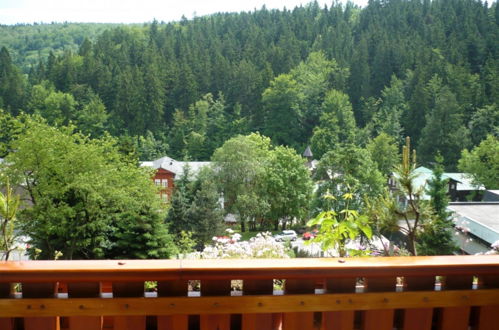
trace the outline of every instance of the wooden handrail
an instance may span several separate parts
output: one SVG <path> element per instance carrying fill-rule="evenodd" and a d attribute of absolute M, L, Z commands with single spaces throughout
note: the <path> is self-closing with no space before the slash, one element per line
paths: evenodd
<path fill-rule="evenodd" d="M 0 262 L 0 282 L 44 282 L 131 281 L 191 279 L 201 280 L 206 279 L 217 279 L 304 278 L 315 278 L 330 277 L 334 278 L 353 277 L 418 276 L 438 275 L 442 276 L 457 275 L 499 274 L 499 255 L 481 255 L 479 256 L 453 256 L 405 257 L 349 258 L 345 259 L 329 258 L 301 259 L 237 259 L 209 260 L 96 260 Z"/>
<path fill-rule="evenodd" d="M 334 329 L 391 330 L 395 327 L 407 330 L 466 330 L 470 327 L 479 330 L 493 330 L 499 322 L 499 256 L 494 255 L 474 256 L 398 257 L 354 258 L 219 260 L 109 260 L 0 262 L 0 329 L 45 330 L 67 329 L 71 330 L 136 329 L 178 330 L 196 329 L 291 330 Z M 156 281 L 156 293 L 145 292 L 145 281 Z M 189 280 L 200 280 L 199 292 L 189 291 Z M 231 280 L 238 280 L 240 291 L 234 292 L 231 287 Z M 21 283 L 19 292 L 12 292 L 15 283 Z M 275 279 L 286 281 L 278 282 L 284 287 L 274 288 Z"/>

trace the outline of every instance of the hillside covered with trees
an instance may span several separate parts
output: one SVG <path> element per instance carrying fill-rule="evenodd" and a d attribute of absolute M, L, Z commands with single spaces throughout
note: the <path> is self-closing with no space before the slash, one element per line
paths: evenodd
<path fill-rule="evenodd" d="M 491 5 L 474 0 L 392 1 L 372 1 L 364 8 L 336 3 L 322 9 L 316 2 L 290 10 L 269 10 L 265 8 L 251 12 L 213 15 L 175 22 L 125 26 L 86 24 L 70 24 L 2 26 L 0 61 L 0 108 L 15 116 L 23 112 L 42 115 L 51 125 L 74 123 L 81 132 L 98 138 L 107 131 L 120 138 L 123 149 L 136 152 L 142 160 L 166 154 L 179 159 L 208 160 L 217 148 L 233 136 L 257 131 L 271 138 L 272 143 L 302 150 L 310 143 L 316 158 L 344 144 L 366 145 L 383 132 L 401 146 L 404 136 L 411 136 L 422 164 L 429 164 L 440 151 L 448 170 L 455 169 L 462 150 L 478 145 L 489 134 L 498 135 L 499 47 L 499 10 L 496 2 Z"/>

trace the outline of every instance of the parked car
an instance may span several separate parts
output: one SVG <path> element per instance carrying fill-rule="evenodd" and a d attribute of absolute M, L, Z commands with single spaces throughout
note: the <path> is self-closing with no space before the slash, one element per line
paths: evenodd
<path fill-rule="evenodd" d="M 317 236 L 318 232 L 315 228 L 314 230 L 313 230 L 309 232 L 305 232 L 302 237 L 304 241 L 305 240 L 309 240 L 315 238 Z"/>
<path fill-rule="evenodd" d="M 297 233 L 293 230 L 285 230 L 280 233 L 273 236 L 276 241 L 286 241 L 290 240 L 291 241 L 295 241 L 297 238 Z"/>

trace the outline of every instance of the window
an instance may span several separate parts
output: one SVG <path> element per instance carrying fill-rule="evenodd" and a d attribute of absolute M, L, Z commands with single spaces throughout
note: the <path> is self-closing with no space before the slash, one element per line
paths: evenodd
<path fill-rule="evenodd" d="M 155 179 L 154 181 L 156 186 L 162 185 L 161 184 L 161 180 L 159 179 Z"/>
<path fill-rule="evenodd" d="M 162 187 L 168 187 L 168 179 L 162 179 L 161 182 Z"/>
<path fill-rule="evenodd" d="M 168 203 L 168 194 L 161 194 L 161 197 L 162 201 L 166 203 L 167 201 Z"/>

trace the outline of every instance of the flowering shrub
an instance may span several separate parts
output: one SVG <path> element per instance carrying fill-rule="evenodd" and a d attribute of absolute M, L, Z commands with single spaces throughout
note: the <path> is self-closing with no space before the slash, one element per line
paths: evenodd
<path fill-rule="evenodd" d="M 213 237 L 214 244 L 206 246 L 202 252 L 198 252 L 194 257 L 205 259 L 237 259 L 266 258 L 289 258 L 290 248 L 287 247 L 282 243 L 276 241 L 269 232 L 259 233 L 248 241 L 240 241 L 241 235 L 232 231 L 231 229 L 227 229 L 228 236 L 218 237 Z"/>

